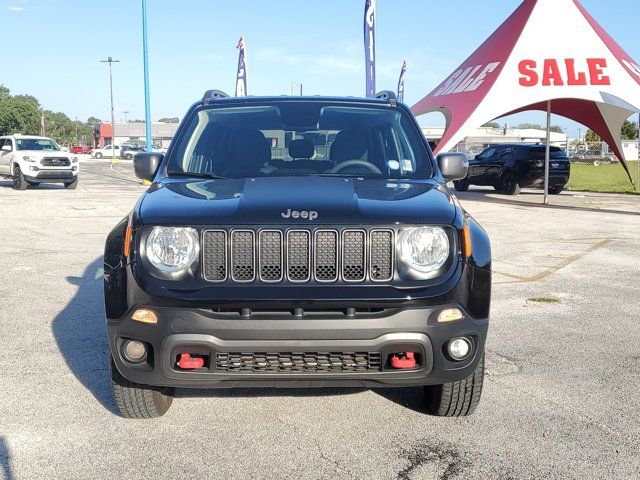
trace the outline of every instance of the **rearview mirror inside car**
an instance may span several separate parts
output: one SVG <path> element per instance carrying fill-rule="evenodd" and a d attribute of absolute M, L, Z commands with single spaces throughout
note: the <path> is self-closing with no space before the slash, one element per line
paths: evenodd
<path fill-rule="evenodd" d="M 134 170 L 137 177 L 143 180 L 153 181 L 160 165 L 163 159 L 163 155 L 159 153 L 147 152 L 139 152 L 134 157 Z"/>
<path fill-rule="evenodd" d="M 446 181 L 459 180 L 465 178 L 468 172 L 469 162 L 467 156 L 461 153 L 442 153 L 437 156 L 438 164 L 442 175 Z"/>

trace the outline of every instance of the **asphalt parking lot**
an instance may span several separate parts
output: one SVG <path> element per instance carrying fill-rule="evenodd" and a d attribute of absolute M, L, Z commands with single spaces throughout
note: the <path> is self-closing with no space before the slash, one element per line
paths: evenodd
<path fill-rule="evenodd" d="M 541 207 L 541 192 L 527 191 L 517 197 L 506 197 L 479 188 L 459 195 L 464 207 L 482 223 L 492 238 L 495 262 L 492 317 L 487 356 L 488 373 L 482 401 L 475 415 L 465 419 L 438 419 L 419 412 L 420 390 L 284 390 L 182 391 L 165 417 L 147 422 L 118 418 L 111 396 L 103 318 L 101 255 L 106 234 L 131 208 L 144 188 L 132 178 L 131 162 L 120 162 L 112 171 L 108 161 L 84 160 L 78 190 L 68 191 L 57 185 L 14 191 L 7 179 L 0 182 L 0 479 L 137 478 L 355 478 L 361 479 L 490 478 L 640 478 L 640 349 L 640 196 L 569 193 L 551 197 L 553 206 Z"/>

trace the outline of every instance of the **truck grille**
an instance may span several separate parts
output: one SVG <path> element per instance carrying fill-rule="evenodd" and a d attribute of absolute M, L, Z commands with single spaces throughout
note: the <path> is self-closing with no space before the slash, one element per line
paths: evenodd
<path fill-rule="evenodd" d="M 42 166 L 53 167 L 70 166 L 70 160 L 67 158 L 62 158 L 46 157 L 41 160 L 41 164 Z"/>
<path fill-rule="evenodd" d="M 225 229 L 207 230 L 203 232 L 203 277 L 209 282 L 279 282 L 302 283 L 313 281 L 324 283 L 337 282 L 386 282 L 392 280 L 395 270 L 395 250 L 394 231 L 390 229 L 376 228 L 368 230 L 346 228 L 341 230 L 323 229 L 310 230 L 306 229 L 258 229 Z"/>
<path fill-rule="evenodd" d="M 215 356 L 215 372 L 244 373 L 334 373 L 376 371 L 381 371 L 381 354 L 377 352 L 278 352 L 272 353 L 266 352 L 262 353 L 250 352 L 217 352 Z"/>

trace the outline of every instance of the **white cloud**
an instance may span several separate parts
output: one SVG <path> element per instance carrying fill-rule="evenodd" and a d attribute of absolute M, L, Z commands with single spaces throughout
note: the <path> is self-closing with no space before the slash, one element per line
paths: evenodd
<path fill-rule="evenodd" d="M 26 11 L 26 8 L 25 8 L 18 6 L 12 6 L 8 7 L 10 11 L 21 12 Z"/>

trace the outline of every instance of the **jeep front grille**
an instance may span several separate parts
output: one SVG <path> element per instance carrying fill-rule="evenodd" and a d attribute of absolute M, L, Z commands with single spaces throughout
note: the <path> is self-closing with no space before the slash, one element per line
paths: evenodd
<path fill-rule="evenodd" d="M 375 282 L 386 282 L 392 280 L 395 270 L 395 252 L 394 230 L 376 227 L 370 230 L 343 228 L 345 229 L 265 229 L 231 228 L 227 229 L 204 230 L 203 235 L 202 262 L 204 279 L 211 282 L 279 282 L 302 283 L 313 281 L 322 283 L 341 282 L 355 283 L 368 281 Z"/>
<path fill-rule="evenodd" d="M 336 373 L 374 371 L 380 371 L 382 366 L 381 361 L 381 354 L 377 352 L 247 352 L 216 352 L 215 357 L 215 371 L 233 373 Z"/>

